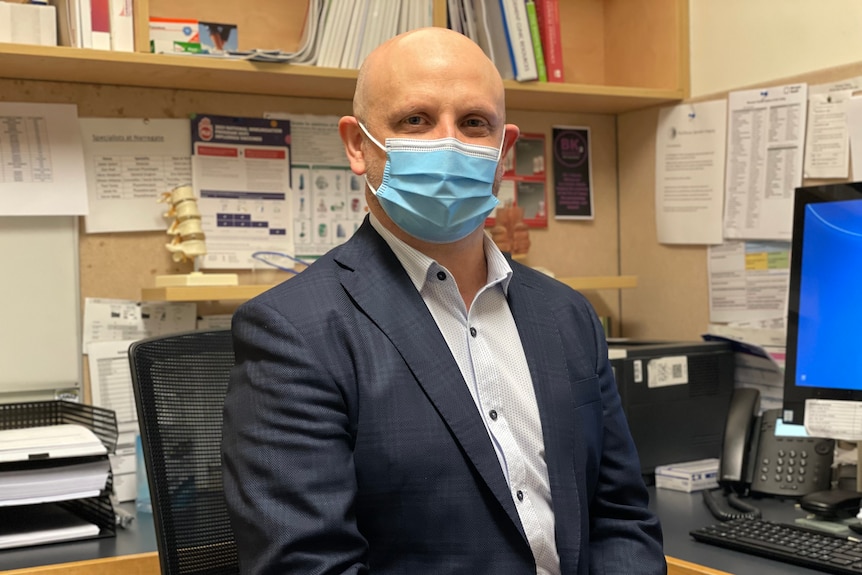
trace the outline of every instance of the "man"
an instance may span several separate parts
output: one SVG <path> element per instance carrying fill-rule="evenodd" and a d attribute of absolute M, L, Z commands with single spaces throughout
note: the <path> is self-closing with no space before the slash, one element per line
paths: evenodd
<path fill-rule="evenodd" d="M 600 325 L 586 299 L 563 284 L 505 258 L 484 233 L 483 221 L 493 208 L 501 174 L 500 159 L 518 137 L 518 127 L 505 123 L 504 87 L 495 67 L 472 41 L 452 31 L 434 27 L 401 35 L 380 46 L 366 59 L 358 75 L 353 116 L 342 118 L 339 127 L 353 173 L 366 176 L 370 215 L 353 237 L 292 279 L 240 307 L 233 324 L 237 362 L 226 401 L 224 434 L 225 486 L 244 574 L 586 574 L 664 574 L 660 526 L 649 510 L 636 453 L 620 406 Z"/>

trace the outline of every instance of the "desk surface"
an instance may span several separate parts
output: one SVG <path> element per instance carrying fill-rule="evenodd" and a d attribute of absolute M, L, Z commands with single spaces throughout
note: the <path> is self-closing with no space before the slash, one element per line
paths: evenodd
<path fill-rule="evenodd" d="M 48 574 L 76 574 L 99 575 L 115 573 L 126 575 L 147 575 L 159 572 L 152 514 L 140 514 L 127 529 L 118 529 L 116 537 L 0 551 L 0 571 L 22 569 L 13 575 Z M 690 530 L 716 522 L 703 504 L 700 492 L 692 494 L 650 487 L 651 508 L 657 512 L 662 522 L 666 555 L 687 562 L 738 575 L 754 573 L 758 575 L 811 575 L 819 572 L 812 570 L 696 542 L 688 534 Z M 791 523 L 806 514 L 794 506 L 793 502 L 774 499 L 762 499 L 757 502 L 767 519 Z M 81 565 L 79 569 L 70 571 L 69 564 Z M 123 504 L 124 509 L 134 511 L 134 505 Z M 682 574 L 687 571 L 670 571 Z"/>
<path fill-rule="evenodd" d="M 72 563 L 97 561 L 102 559 L 129 558 L 146 554 L 152 555 L 142 561 L 134 561 L 134 565 L 155 566 L 154 574 L 159 572 L 158 561 L 156 553 L 157 547 L 152 515 L 148 513 L 140 513 L 126 529 L 117 528 L 117 537 L 111 537 L 4 550 L 0 551 L 0 571 L 23 569 L 29 569 L 24 573 L 34 573 L 50 573 L 49 566 L 58 565 L 58 574 L 71 572 L 65 565 Z M 86 571 L 92 574 L 118 572 L 127 575 L 142 575 L 151 571 L 135 567 L 129 569 L 127 564 L 116 570 L 105 568 L 95 568 L 91 565 Z M 122 504 L 121 508 L 135 514 L 134 504 Z"/>
<path fill-rule="evenodd" d="M 726 549 L 693 540 L 688 534 L 691 530 L 719 522 L 709 513 L 703 502 L 701 493 L 687 493 L 650 487 L 651 508 L 660 516 L 664 533 L 664 549 L 667 556 L 738 575 L 756 574 L 761 575 L 811 575 L 822 572 Z M 765 519 L 788 523 L 792 523 L 798 518 L 805 517 L 806 513 L 796 507 L 793 501 L 765 498 L 752 502 L 762 510 Z"/>

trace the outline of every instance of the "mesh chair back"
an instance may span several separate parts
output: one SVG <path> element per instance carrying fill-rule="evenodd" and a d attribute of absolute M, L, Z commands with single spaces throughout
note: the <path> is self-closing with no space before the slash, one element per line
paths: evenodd
<path fill-rule="evenodd" d="M 148 475 L 161 568 L 164 575 L 225 575 L 238 573 L 238 559 L 223 494 L 221 460 L 222 412 L 230 372 L 234 359 L 230 330 L 213 330 L 154 337 L 133 343 L 129 350 L 133 386 L 136 399 L 143 450 Z"/>

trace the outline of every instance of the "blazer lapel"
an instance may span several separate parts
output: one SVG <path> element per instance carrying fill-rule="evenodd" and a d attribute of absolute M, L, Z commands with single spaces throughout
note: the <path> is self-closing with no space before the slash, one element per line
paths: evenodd
<path fill-rule="evenodd" d="M 578 496 L 578 486 L 574 475 L 577 431 L 573 413 L 574 397 L 572 391 L 572 379 L 565 360 L 567 354 L 573 351 L 564 349 L 555 314 L 548 304 L 549 299 L 538 285 L 527 279 L 515 269 L 508 293 L 509 302 L 524 348 L 534 388 L 542 425 L 545 453 L 558 535 L 578 531 L 581 511 Z M 562 555 L 563 549 L 558 537 L 558 549 Z"/>
<path fill-rule="evenodd" d="M 357 304 L 386 334 L 414 375 L 417 381 L 473 464 L 526 541 L 526 537 L 490 439 L 460 370 L 434 320 L 400 263 L 385 242 L 366 220 L 336 259 L 343 267 L 342 284 Z"/>

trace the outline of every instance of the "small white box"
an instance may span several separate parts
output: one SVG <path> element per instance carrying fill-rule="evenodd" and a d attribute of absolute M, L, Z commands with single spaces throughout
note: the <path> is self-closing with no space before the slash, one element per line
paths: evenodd
<path fill-rule="evenodd" d="M 655 471 L 655 484 L 657 488 L 661 488 L 689 492 L 719 487 L 717 482 L 719 463 L 718 458 L 710 458 L 701 460 L 658 466 Z"/>

